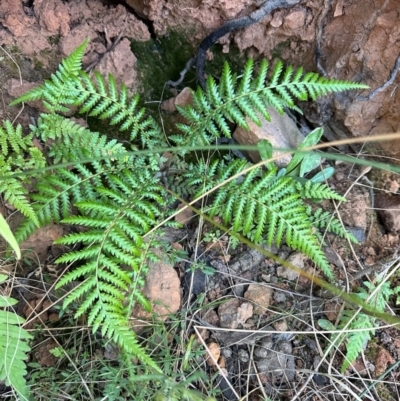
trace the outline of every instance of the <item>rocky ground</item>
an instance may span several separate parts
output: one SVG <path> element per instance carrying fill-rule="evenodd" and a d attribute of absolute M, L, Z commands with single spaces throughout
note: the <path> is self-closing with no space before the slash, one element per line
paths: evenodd
<path fill-rule="evenodd" d="M 184 322 L 184 336 L 196 335 L 196 341 L 210 353 L 198 362 L 222 392 L 224 399 L 237 400 L 249 393 L 249 400 L 258 400 L 268 396 L 272 399 L 351 400 L 348 386 L 358 394 L 393 365 L 400 358 L 400 340 L 394 328 L 379 328 L 365 351 L 347 371 L 344 380 L 338 378 L 342 359 L 339 354 L 327 361 L 323 352 L 326 342 L 316 334 L 318 319 L 323 318 L 335 323 L 342 307 L 341 301 L 327 296 L 302 277 L 284 268 L 268 257 L 235 242 L 232 238 L 208 225 L 200 226 L 197 218 L 183 213 L 175 218 L 186 228 L 166 232 L 166 237 L 174 249 L 187 251 L 188 258 L 175 264 L 161 263 L 152 266 L 145 288 L 145 295 L 157 304 L 155 312 L 163 316 L 168 312 L 177 313 Z M 41 0 L 28 1 L 10 0 L 0 3 L 0 82 L 2 96 L 1 119 L 15 119 L 25 127 L 42 111 L 35 104 L 19 109 L 6 106 L 11 100 L 49 76 L 62 58 L 67 55 L 87 37 L 91 39 L 84 61 L 85 67 L 113 73 L 119 82 L 125 82 L 132 92 L 144 92 L 145 100 L 159 102 L 175 94 L 167 92 L 164 98 L 150 98 L 152 92 L 145 91 L 140 68 L 141 56 L 133 52 L 129 38 L 140 44 L 153 40 L 152 53 L 163 63 L 165 50 L 158 46 L 156 36 L 165 35 L 170 27 L 179 29 L 193 21 L 192 42 L 196 44 L 222 22 L 254 8 L 256 2 L 250 1 L 188 2 L 181 7 L 165 0 L 148 2 L 130 1 L 128 9 L 122 2 Z M 315 51 L 322 53 L 318 67 L 334 77 L 363 80 L 375 88 L 387 81 L 400 48 L 396 2 L 387 0 L 346 5 L 340 0 L 332 3 L 312 0 L 291 11 L 280 11 L 256 25 L 221 40 L 225 53 L 235 46 L 253 56 L 270 55 L 280 49 L 282 58 L 315 71 Z M 324 251 L 335 272 L 338 285 L 353 290 L 385 263 L 394 259 L 400 247 L 399 177 L 394 173 L 373 170 L 367 174 L 360 167 L 338 162 L 330 186 L 348 199 L 337 208 L 343 222 L 359 238 L 360 244 L 350 247 L 347 242 L 327 233 Z M 20 247 L 32 250 L 25 255 L 26 264 L 19 267 L 16 287 L 19 295 L 19 313 L 28 319 L 27 329 L 41 323 L 49 327 L 60 319 L 55 303 L 59 294 L 49 290 L 61 271 L 53 262 L 66 250 L 52 242 L 65 233 L 66 227 L 52 225 L 39 231 Z M 304 105 L 309 122 L 325 125 L 328 139 L 342 137 L 347 128 L 354 136 L 397 131 L 400 123 L 398 117 L 399 93 L 395 85 L 370 100 L 336 96 L 331 103 L 321 102 L 314 106 Z M 400 370 L 395 368 L 361 399 L 396 400 L 399 393 L 396 383 L 399 379 Z M 49 352 L 56 344 L 49 335 L 35 350 L 31 358 L 43 366 L 56 366 L 57 358 Z M 315 269 L 307 258 L 283 246 L 269 250 L 310 273 Z M 3 204 L 0 210 L 14 228 L 21 218 Z M 149 316 L 137 308 L 133 317 L 142 323 Z M 397 143 L 392 143 L 390 155 L 398 155 Z M 367 34 L 358 32 L 359 24 L 364 24 Z M 2 271 L 11 271 L 15 266 L 2 265 Z M 358 147 L 338 150 L 357 153 Z M 399 276 L 394 276 L 392 285 L 398 285 Z M 333 205 L 325 203 L 326 209 L 334 211 Z M 389 149 L 384 143 L 378 151 Z M 203 268 L 190 269 L 201 263 Z"/>

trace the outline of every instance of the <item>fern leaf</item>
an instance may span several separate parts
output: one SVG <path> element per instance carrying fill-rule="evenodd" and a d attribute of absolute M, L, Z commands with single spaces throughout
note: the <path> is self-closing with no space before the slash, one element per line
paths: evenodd
<path fill-rule="evenodd" d="M 5 201 L 11 204 L 25 216 L 30 219 L 33 225 L 37 226 L 39 222 L 38 218 L 33 208 L 30 203 L 25 185 L 34 177 L 38 175 L 21 175 L 13 177 L 12 173 L 17 173 L 28 172 L 33 169 L 42 169 L 45 165 L 45 159 L 42 153 L 36 148 L 32 147 L 32 134 L 22 137 L 22 128 L 19 124 L 15 129 L 10 122 L 6 120 L 0 128 L 0 145 L 2 152 L 0 156 L 0 173 L 1 177 L 0 184 L 0 192 L 3 196 Z"/>
<path fill-rule="evenodd" d="M 135 352 L 135 356 L 154 367 L 156 366 L 137 343 L 134 334 L 120 328 L 124 327 L 128 328 L 128 317 L 124 305 L 124 292 L 131 288 L 134 276 L 135 286 L 133 290 L 139 293 L 138 282 L 139 265 L 141 274 L 147 272 L 143 265 L 142 236 L 161 214 L 159 209 L 164 203 L 160 188 L 150 172 L 144 171 L 136 175 L 126 170 L 116 175 L 108 175 L 108 183 L 112 183 L 112 187 L 100 187 L 95 189 L 101 196 L 90 201 L 83 201 L 75 203 L 82 215 L 63 219 L 64 223 L 86 227 L 85 231 L 65 236 L 55 242 L 66 245 L 81 244 L 80 250 L 67 253 L 58 259 L 58 263 L 79 262 L 80 266 L 68 273 L 60 281 L 57 288 L 78 279 L 84 279 L 83 283 L 75 289 L 65 300 L 64 307 L 83 299 L 76 313 L 76 318 L 87 313 L 89 324 L 93 325 L 93 332 L 100 328 L 102 333 L 107 335 L 129 352 Z M 158 202 L 157 208 L 149 200 Z M 121 266 L 130 266 L 128 270 Z"/>
<path fill-rule="evenodd" d="M 246 175 L 241 183 L 230 181 L 217 191 L 209 210 L 210 216 L 220 215 L 226 224 L 232 224 L 235 231 L 242 231 L 244 235 L 251 235 L 251 239 L 256 242 L 265 241 L 270 245 L 274 242 L 279 246 L 283 240 L 291 247 L 302 252 L 313 260 L 322 270 L 327 277 L 333 279 L 332 271 L 320 247 L 317 238 L 313 233 L 313 227 L 305 206 L 302 201 L 301 196 L 297 188 L 297 183 L 292 177 L 284 176 L 280 177 L 276 176 L 276 171 L 270 171 L 263 174 L 260 169 L 256 169 Z M 215 186 L 226 181 L 226 179 L 243 171 L 246 166 L 246 162 L 236 160 L 227 166 L 220 161 L 217 177 L 212 177 L 205 171 L 205 176 L 212 181 L 211 186 Z M 204 164 L 199 170 L 206 171 Z"/>
<path fill-rule="evenodd" d="M 299 69 L 294 74 L 291 66 L 284 70 L 283 65 L 279 60 L 276 64 L 269 82 L 266 78 L 268 67 L 266 60 L 261 62 L 258 74 L 254 73 L 252 60 L 247 61 L 242 78 L 237 84 L 229 66 L 224 64 L 220 85 L 217 85 L 213 78 L 209 77 L 204 95 L 200 88 L 195 92 L 193 106 L 178 109 L 188 122 L 189 126 L 181 124 L 179 128 L 189 135 L 188 141 L 190 145 L 201 144 L 209 144 L 214 136 L 223 135 L 229 137 L 231 136 L 226 120 L 247 128 L 246 117 L 260 125 L 260 120 L 256 113 L 260 113 L 269 121 L 270 117 L 266 110 L 270 105 L 282 114 L 285 108 L 291 108 L 301 112 L 299 108 L 295 106 L 294 100 L 307 100 L 308 96 L 313 99 L 331 92 L 366 88 L 365 85 L 343 81 L 327 79 L 314 73 L 303 74 L 303 70 Z"/>
<path fill-rule="evenodd" d="M 28 400 L 29 394 L 29 390 L 24 377 L 27 373 L 25 362 L 31 349 L 30 348 L 27 341 L 33 337 L 28 332 L 21 327 L 24 321 L 20 316 L 12 312 L 0 310 L 0 380 L 5 381 L 6 385 L 10 385 L 18 395 L 20 399 Z M 11 298 L 4 296 L 0 296 L 0 308 L 8 307 L 18 302 Z M 3 282 L 6 277 L 1 275 L 0 280 Z"/>
<path fill-rule="evenodd" d="M 97 116 L 101 119 L 110 119 L 110 125 L 120 124 L 120 131 L 130 130 L 130 137 L 133 141 L 139 136 L 145 144 L 149 147 L 152 143 L 160 145 L 163 136 L 159 127 L 151 117 L 146 117 L 144 109 L 136 110 L 140 98 L 136 95 L 131 100 L 127 100 L 127 91 L 125 86 L 122 86 L 119 94 L 114 79 L 110 74 L 108 81 L 108 89 L 103 77 L 99 73 L 95 72 L 95 83 L 93 83 L 87 74 L 81 72 L 81 79 L 76 84 L 76 90 L 79 92 L 74 104 L 80 107 L 80 113 L 88 113 L 92 116 Z M 143 140 L 144 136 L 147 140 Z"/>
<path fill-rule="evenodd" d="M 367 330 L 355 332 L 349 335 L 346 344 L 346 356 L 341 368 L 341 372 L 344 373 L 347 368 L 356 360 L 358 356 L 367 344 L 369 339 L 371 339 L 371 335 L 375 333 L 374 327 L 375 319 L 369 316 L 362 313 L 359 313 L 357 317 L 351 322 L 350 328 L 365 329 Z"/>
<path fill-rule="evenodd" d="M 324 183 L 315 183 L 309 180 L 304 184 L 297 182 L 296 186 L 299 192 L 303 198 L 312 200 L 331 199 L 342 201 L 346 201 L 346 199 L 338 194 L 330 188 Z"/>
<path fill-rule="evenodd" d="M 341 222 L 337 218 L 333 217 L 331 213 L 327 211 L 325 212 L 320 208 L 314 211 L 313 211 L 311 207 L 307 207 L 307 214 L 309 218 L 312 225 L 320 230 L 327 230 L 328 232 L 332 232 L 340 236 L 349 240 L 354 243 L 358 243 L 358 241 L 350 231 L 344 228 Z"/>
<path fill-rule="evenodd" d="M 50 112 L 67 112 L 69 109 L 63 105 L 70 105 L 74 103 L 77 94 L 74 90 L 74 86 L 80 73 L 82 68 L 81 63 L 88 42 L 88 38 L 79 46 L 66 58 L 61 63 L 57 72 L 51 76 L 51 80 L 46 80 L 45 83 L 40 86 L 29 91 L 12 102 L 11 105 L 15 105 L 23 102 L 27 102 L 41 99 L 46 107 Z"/>

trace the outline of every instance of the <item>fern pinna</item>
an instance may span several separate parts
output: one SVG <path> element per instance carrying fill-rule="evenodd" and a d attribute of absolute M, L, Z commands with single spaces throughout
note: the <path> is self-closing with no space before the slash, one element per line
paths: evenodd
<path fill-rule="evenodd" d="M 35 202 L 31 206 L 41 226 L 54 221 L 74 225 L 85 229 L 59 239 L 57 243 L 80 247 L 58 259 L 58 263 L 72 263 L 75 267 L 61 279 L 59 286 L 77 280 L 82 281 L 65 300 L 64 307 L 78 302 L 77 316 L 87 315 L 88 323 L 118 343 L 125 350 L 158 369 L 139 345 L 128 324 L 130 307 L 135 300 L 149 306 L 139 292 L 146 272 L 146 259 L 150 254 L 142 239 L 152 228 L 161 222 L 168 199 L 160 179 L 160 165 L 163 159 L 152 149 L 166 147 L 164 135 L 154 120 L 140 108 L 138 96 L 130 98 L 124 85 L 118 88 L 112 75 L 106 80 L 96 72 L 92 78 L 82 71 L 81 62 L 87 43 L 86 41 L 61 63 L 58 71 L 41 86 L 28 92 L 12 103 L 41 99 L 48 110 L 31 129 L 36 136 L 47 143 L 51 169 L 38 177 L 31 199 Z M 302 200 L 306 198 L 342 199 L 325 185 L 296 181 L 296 177 L 270 167 L 269 171 L 254 169 L 245 174 L 246 162 L 239 160 L 229 162 L 215 161 L 210 164 L 189 162 L 178 157 L 178 163 L 184 161 L 188 172 L 184 177 L 189 192 L 201 194 L 234 175 L 243 172 L 242 180 L 232 180 L 219 188 L 209 208 L 210 215 L 221 215 L 224 221 L 254 240 L 280 243 L 284 240 L 291 246 L 307 254 L 320 266 L 328 277 L 332 278 L 332 273 L 313 232 L 314 225 Z M 281 63 L 277 64 L 270 80 L 267 79 L 267 64 L 264 60 L 255 74 L 253 61 L 249 60 L 241 79 L 232 73 L 226 63 L 219 86 L 210 76 L 206 91 L 198 88 L 193 97 L 193 106 L 178 109 L 189 123 L 177 125 L 182 133 L 171 138 L 190 151 L 190 146 L 210 143 L 221 135 L 230 136 L 232 122 L 247 128 L 247 118 L 259 124 L 259 113 L 269 120 L 268 107 L 273 107 L 282 112 L 285 107 L 298 110 L 293 99 L 314 98 L 329 92 L 364 87 L 358 84 L 325 79 L 315 74 L 303 74 L 301 69 L 294 73 L 290 67 L 284 70 Z M 129 147 L 83 127 L 60 115 L 74 106 L 79 112 L 107 120 L 121 132 L 128 132 L 131 143 Z M 23 222 L 17 233 L 17 238 L 22 241 L 35 230 L 35 219 Z M 54 166 L 59 162 L 67 163 L 69 166 Z M 182 188 L 182 179 L 175 187 Z M 127 293 L 131 302 L 124 302 Z M 340 234 L 347 235 L 343 230 L 337 229 Z M 148 150 L 142 154 L 135 150 Z"/>
<path fill-rule="evenodd" d="M 40 169 L 45 166 L 45 159 L 40 150 L 32 145 L 33 133 L 23 137 L 21 124 L 14 128 L 10 121 L 5 121 L 0 128 L 0 147 L 1 151 L 0 156 L 0 193 L 5 201 L 13 206 L 29 219 L 36 226 L 40 225 L 38 219 L 29 201 L 28 192 L 24 185 L 29 182 L 29 178 L 22 174 L 27 171 Z"/>

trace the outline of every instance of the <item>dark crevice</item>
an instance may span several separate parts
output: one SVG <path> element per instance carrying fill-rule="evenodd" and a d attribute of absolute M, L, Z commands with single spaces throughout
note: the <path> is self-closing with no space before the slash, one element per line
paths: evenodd
<path fill-rule="evenodd" d="M 103 5 L 113 5 L 115 6 L 120 4 L 124 6 L 128 11 L 129 12 L 135 16 L 138 20 L 142 22 L 146 25 L 148 29 L 152 39 L 156 39 L 157 37 L 155 31 L 153 22 L 150 20 L 137 13 L 131 6 L 124 1 L 122 0 L 100 0 Z"/>

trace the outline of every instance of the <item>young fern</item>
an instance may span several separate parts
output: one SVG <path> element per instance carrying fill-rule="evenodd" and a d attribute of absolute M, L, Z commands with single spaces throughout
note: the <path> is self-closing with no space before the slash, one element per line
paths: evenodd
<path fill-rule="evenodd" d="M 346 354 L 340 371 L 344 373 L 349 366 L 355 361 L 375 333 L 376 323 L 376 318 L 370 316 L 363 313 L 355 313 L 354 309 L 347 308 L 343 310 L 337 329 L 329 320 L 321 319 L 317 322 L 321 327 L 327 330 L 335 330 L 340 329 L 344 331 L 338 334 L 332 335 L 331 341 L 337 346 L 344 342 L 346 345 Z M 392 289 L 389 281 L 382 282 L 382 278 L 378 278 L 375 284 L 368 282 L 363 283 L 368 290 L 360 286 L 356 295 L 364 301 L 367 301 L 375 307 L 377 312 L 383 312 L 389 299 L 393 295 L 399 296 L 400 291 L 400 287 L 396 287 Z M 349 333 L 345 331 L 353 329 L 364 329 L 362 330 Z M 379 284 L 379 290 L 376 289 Z"/>
<path fill-rule="evenodd" d="M 127 88 L 123 85 L 119 88 L 110 74 L 107 81 L 97 72 L 92 79 L 80 68 L 87 40 L 62 62 L 57 72 L 41 86 L 28 92 L 12 103 L 41 99 L 50 113 L 41 115 L 36 126 L 31 127 L 33 134 L 48 143 L 48 157 L 51 163 L 68 162 L 70 167 L 56 167 L 39 177 L 30 198 L 34 201 L 32 210 L 41 226 L 54 222 L 75 225 L 85 229 L 59 239 L 57 243 L 71 246 L 79 245 L 79 249 L 61 256 L 57 263 L 72 263 L 75 267 L 61 279 L 58 287 L 76 280 L 82 281 L 65 300 L 64 308 L 78 302 L 77 317 L 87 315 L 88 323 L 116 342 L 131 356 L 136 356 L 154 368 L 158 368 L 138 343 L 134 334 L 129 327 L 129 305 L 125 304 L 126 293 L 145 307 L 149 306 L 140 292 L 146 270 L 146 260 L 149 256 L 142 239 L 151 229 L 162 221 L 168 199 L 162 188 L 160 169 L 162 157 L 155 153 L 141 155 L 130 150 L 149 150 L 166 145 L 164 136 L 155 121 L 139 107 L 139 97 L 129 98 Z M 333 279 L 332 273 L 313 231 L 316 226 L 308 213 L 303 199 L 343 199 L 325 185 L 298 181 L 295 176 L 281 174 L 273 167 L 267 173 L 259 168 L 242 174 L 249 164 L 242 160 L 225 161 L 215 160 L 209 165 L 205 163 L 195 163 L 184 160 L 184 176 L 167 177 L 167 184 L 179 188 L 187 187 L 187 193 L 203 194 L 236 174 L 241 174 L 240 178 L 225 184 L 215 192 L 209 211 L 211 216 L 220 215 L 225 222 L 254 241 L 280 244 L 284 242 L 312 258 L 328 277 Z M 197 89 L 193 96 L 193 106 L 178 109 L 189 123 L 177 125 L 184 134 L 172 137 L 177 144 L 187 146 L 208 144 L 222 135 L 230 137 L 232 123 L 248 128 L 248 119 L 260 125 L 260 114 L 269 120 L 268 107 L 273 107 L 282 113 L 285 107 L 298 110 L 293 101 L 317 97 L 332 91 L 363 88 L 363 85 L 326 79 L 315 74 L 304 74 L 301 69 L 294 73 L 290 67 L 284 70 L 280 62 L 276 65 L 271 78 L 267 80 L 268 64 L 264 60 L 255 73 L 253 61 L 249 59 L 241 80 L 231 73 L 229 66 L 225 64 L 219 85 L 210 77 L 207 82 L 207 90 Z M 109 124 L 117 126 L 120 132 L 128 132 L 132 148 L 128 148 L 117 141 L 93 132 L 59 115 L 69 110 L 72 105 L 88 115 L 109 120 Z M 15 235 L 21 242 L 35 230 L 34 221 L 25 220 Z M 73 207 L 77 208 L 79 215 L 73 215 Z"/>

